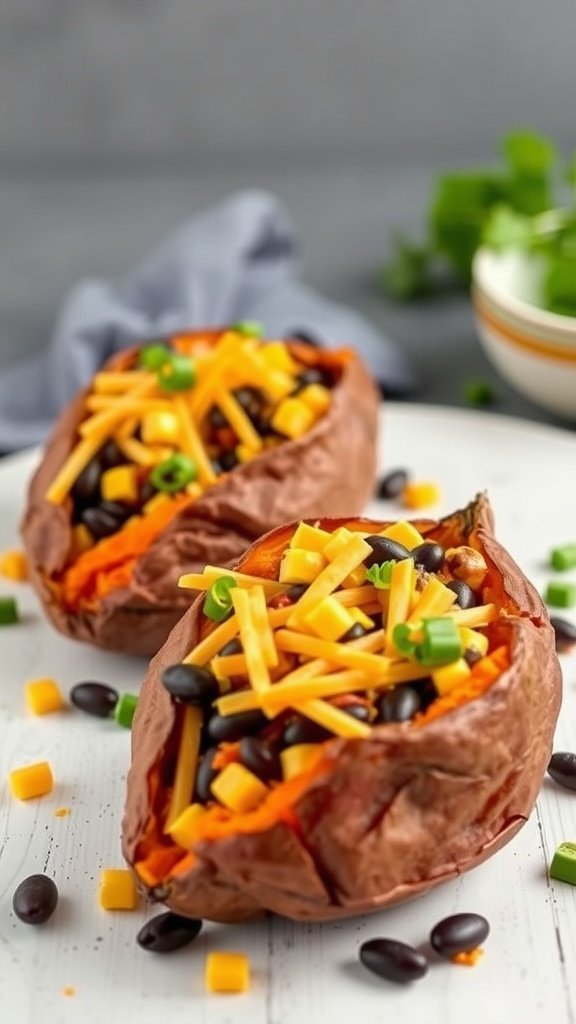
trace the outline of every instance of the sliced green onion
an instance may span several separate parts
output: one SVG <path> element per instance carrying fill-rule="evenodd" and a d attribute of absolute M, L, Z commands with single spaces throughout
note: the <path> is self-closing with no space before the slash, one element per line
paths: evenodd
<path fill-rule="evenodd" d="M 400 623 L 395 626 L 392 633 L 393 644 L 399 653 L 413 657 L 415 656 L 418 644 L 418 640 L 421 639 L 421 631 L 419 626 L 416 628 L 405 623 Z"/>
<path fill-rule="evenodd" d="M 233 577 L 227 576 L 221 576 L 211 586 L 206 594 L 203 607 L 203 611 L 206 616 L 214 621 L 220 622 L 226 618 L 232 607 L 232 600 L 230 592 L 237 584 Z"/>
<path fill-rule="evenodd" d="M 395 563 L 392 559 L 379 564 L 374 564 L 367 570 L 366 579 L 378 589 L 386 589 L 390 588 L 392 570 Z"/>
<path fill-rule="evenodd" d="M 551 565 L 555 570 L 562 571 L 576 567 L 576 544 L 572 543 L 554 548 L 551 553 L 550 560 Z"/>
<path fill-rule="evenodd" d="M 171 354 L 170 350 L 164 345 L 158 344 L 145 346 L 139 353 L 139 365 L 144 368 L 151 370 L 159 370 L 164 363 L 170 358 Z"/>
<path fill-rule="evenodd" d="M 13 596 L 0 597 L 0 625 L 9 625 L 17 623 L 19 620 L 19 615 L 17 601 Z"/>
<path fill-rule="evenodd" d="M 166 390 L 171 391 L 177 391 L 186 390 L 194 387 L 196 380 L 196 368 L 195 361 L 189 356 L 178 355 L 170 353 L 158 369 L 158 378 L 160 386 Z"/>
<path fill-rule="evenodd" d="M 462 643 L 457 625 L 452 619 L 446 617 L 423 619 L 422 624 L 423 641 L 416 647 L 416 656 L 423 665 L 431 667 L 445 665 L 458 660 L 462 654 Z"/>
<path fill-rule="evenodd" d="M 262 337 L 264 334 L 264 329 L 261 323 L 254 321 L 242 321 L 231 326 L 231 330 L 236 333 L 252 337 Z"/>
<path fill-rule="evenodd" d="M 184 490 L 188 484 L 196 480 L 198 471 L 196 463 L 189 457 L 181 453 L 176 453 L 161 463 L 154 467 L 150 474 L 149 480 L 157 490 L 171 494 Z"/>

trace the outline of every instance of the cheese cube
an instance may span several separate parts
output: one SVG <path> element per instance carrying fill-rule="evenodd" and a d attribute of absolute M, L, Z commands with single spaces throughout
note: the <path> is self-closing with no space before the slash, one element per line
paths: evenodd
<path fill-rule="evenodd" d="M 0 557 L 0 576 L 15 582 L 25 582 L 28 578 L 28 568 L 26 556 L 23 551 L 17 550 L 10 550 L 3 553 Z"/>
<path fill-rule="evenodd" d="M 281 341 L 275 341 L 264 344 L 261 348 L 260 353 L 261 357 L 270 368 L 294 375 L 298 374 L 298 366 L 290 354 L 286 345 Z"/>
<path fill-rule="evenodd" d="M 326 558 L 331 561 L 344 551 L 354 536 L 353 532 L 344 527 L 339 527 L 332 535 L 329 541 L 324 548 L 324 553 Z"/>
<path fill-rule="evenodd" d="M 330 406 L 331 396 L 330 390 L 321 384 L 310 384 L 298 393 L 298 398 L 313 411 L 316 416 L 324 414 Z"/>
<path fill-rule="evenodd" d="M 440 697 L 445 696 L 450 693 L 458 686 L 467 680 L 471 673 L 468 665 L 464 659 L 461 658 L 456 661 L 435 670 L 431 673 L 433 682 L 436 690 Z"/>
<path fill-rule="evenodd" d="M 321 758 L 322 754 L 321 744 L 313 743 L 315 744 L 297 744 L 286 748 L 280 753 L 284 782 L 312 768 L 317 761 Z"/>
<path fill-rule="evenodd" d="M 291 548 L 284 551 L 280 567 L 279 582 L 284 583 L 311 583 L 326 565 L 326 560 L 320 552 Z"/>
<path fill-rule="evenodd" d="M 382 531 L 380 535 L 387 538 L 394 540 L 402 544 L 409 550 L 423 543 L 424 539 L 414 525 L 408 521 L 399 521 Z"/>
<path fill-rule="evenodd" d="M 331 595 L 322 599 L 303 619 L 303 625 L 311 630 L 324 640 L 335 641 L 339 639 L 354 625 L 355 620 L 347 609 Z"/>
<path fill-rule="evenodd" d="M 141 430 L 142 441 L 147 445 L 159 444 L 164 445 L 170 445 L 177 444 L 180 436 L 180 423 L 177 415 L 167 410 L 153 410 L 143 416 Z"/>
<path fill-rule="evenodd" d="M 222 804 L 234 813 L 244 814 L 253 810 L 265 799 L 269 791 L 266 785 L 242 764 L 233 761 L 225 767 L 212 783 L 211 790 L 214 797 Z"/>
<path fill-rule="evenodd" d="M 233 994 L 247 991 L 250 984 L 250 962 L 246 954 L 214 951 L 208 954 L 206 959 L 205 978 L 205 985 L 208 992 Z"/>
<path fill-rule="evenodd" d="M 51 792 L 53 788 L 53 778 L 49 762 L 39 762 L 10 772 L 9 779 L 12 794 L 19 799 L 26 800 L 45 795 Z"/>
<path fill-rule="evenodd" d="M 54 679 L 48 678 L 40 678 L 42 679 L 31 680 L 25 684 L 25 697 L 27 705 L 32 713 L 38 715 L 42 715 L 61 710 L 65 705 L 64 699 L 57 683 Z"/>
<path fill-rule="evenodd" d="M 317 527 L 311 526 L 301 521 L 292 536 L 290 543 L 290 548 L 304 549 L 308 551 L 314 551 L 323 553 L 325 545 L 331 540 L 333 535 L 328 532 Z"/>
<path fill-rule="evenodd" d="M 136 502 L 138 498 L 138 475 L 136 465 L 122 465 L 106 470 L 101 476 L 101 493 L 104 501 L 117 501 Z"/>
<path fill-rule="evenodd" d="M 99 897 L 100 906 L 105 910 L 111 911 L 123 910 L 130 911 L 136 908 L 138 901 L 138 896 L 135 882 L 131 872 L 125 869 L 109 869 L 102 869 L 100 882 Z"/>
<path fill-rule="evenodd" d="M 199 804 L 198 802 L 187 807 L 174 821 L 166 831 L 177 845 L 186 850 L 190 850 L 194 844 L 195 840 L 195 832 L 198 821 L 206 812 L 206 808 Z"/>
<path fill-rule="evenodd" d="M 270 423 L 275 431 L 295 440 L 306 433 L 313 424 L 315 417 L 313 411 L 297 398 L 287 397 L 279 404 Z"/>

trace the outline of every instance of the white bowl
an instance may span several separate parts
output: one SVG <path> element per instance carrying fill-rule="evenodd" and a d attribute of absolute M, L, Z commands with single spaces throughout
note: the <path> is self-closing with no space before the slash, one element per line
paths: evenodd
<path fill-rule="evenodd" d="M 510 249 L 500 253 L 480 247 L 474 258 L 472 272 L 472 299 L 478 335 L 488 356 L 505 379 L 536 404 L 563 417 L 576 421 L 576 318 L 548 312 L 537 305 L 541 289 L 543 265 L 537 258 L 521 250 Z"/>

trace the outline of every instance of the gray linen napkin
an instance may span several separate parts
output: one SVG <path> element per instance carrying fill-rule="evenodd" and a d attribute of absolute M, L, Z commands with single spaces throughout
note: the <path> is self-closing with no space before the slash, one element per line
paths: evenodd
<path fill-rule="evenodd" d="M 313 292 L 298 279 L 296 233 L 287 212 L 275 197 L 263 192 L 239 192 L 190 220 L 129 275 L 118 281 L 87 280 L 76 285 L 64 305 L 51 342 L 43 353 L 0 373 L 0 451 L 16 450 L 43 441 L 56 414 L 112 354 L 131 344 L 194 328 L 227 325 L 246 319 L 261 322 L 267 336 L 286 337 L 298 333 L 326 346 L 354 345 L 386 392 L 402 395 L 412 391 L 416 383 L 404 355 L 358 314 Z"/>

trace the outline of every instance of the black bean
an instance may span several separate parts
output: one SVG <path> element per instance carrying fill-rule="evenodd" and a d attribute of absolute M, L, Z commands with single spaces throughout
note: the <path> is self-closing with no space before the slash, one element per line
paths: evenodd
<path fill-rule="evenodd" d="M 214 458 L 211 460 L 212 468 L 216 476 L 222 475 L 223 469 L 221 463 L 216 459 Z"/>
<path fill-rule="evenodd" d="M 81 522 L 88 528 L 93 537 L 97 539 L 102 539 L 118 532 L 122 524 L 118 517 L 100 507 L 93 507 L 85 509 L 81 514 L 80 517 Z"/>
<path fill-rule="evenodd" d="M 233 392 L 234 396 L 249 417 L 253 422 L 261 413 L 264 402 L 262 393 L 256 389 L 251 387 L 243 387 L 237 389 Z"/>
<path fill-rule="evenodd" d="M 99 457 L 103 467 L 106 469 L 113 468 L 126 462 L 126 458 L 117 445 L 113 440 L 109 440 L 99 452 Z"/>
<path fill-rule="evenodd" d="M 42 924 L 50 918 L 56 908 L 58 901 L 58 888 L 52 879 L 42 874 L 34 874 L 23 880 L 18 886 L 13 895 L 13 910 L 17 917 L 26 924 Z"/>
<path fill-rule="evenodd" d="M 422 566 L 427 572 L 436 572 L 442 567 L 445 556 L 445 550 L 441 545 L 434 542 L 425 542 L 413 549 L 410 553 L 416 564 Z"/>
<path fill-rule="evenodd" d="M 395 469 L 386 474 L 378 483 L 377 496 L 382 499 L 390 499 L 398 497 L 403 491 L 409 479 L 409 475 L 407 471 L 403 469 Z"/>
<path fill-rule="evenodd" d="M 278 753 L 266 742 L 256 737 L 245 737 L 240 741 L 239 754 L 241 763 L 263 782 L 282 779 L 282 768 Z"/>
<path fill-rule="evenodd" d="M 320 341 L 315 338 L 304 330 L 296 329 L 289 332 L 285 337 L 287 341 L 294 340 L 301 341 L 313 347 L 318 348 L 322 347 Z"/>
<path fill-rule="evenodd" d="M 98 507 L 107 513 L 117 518 L 119 525 L 122 525 L 133 513 L 133 509 L 132 505 L 116 501 L 102 501 Z"/>
<path fill-rule="evenodd" d="M 385 979 L 399 983 L 407 983 L 423 977 L 428 972 L 428 962 L 425 956 L 413 947 L 394 939 L 381 938 L 367 941 L 360 948 L 359 955 L 361 963 L 372 972 Z"/>
<path fill-rule="evenodd" d="M 372 549 L 371 554 L 367 555 L 364 561 L 364 565 L 369 568 L 373 565 L 382 563 L 388 561 L 399 561 L 411 557 L 411 552 L 402 544 L 392 539 L 377 535 L 365 537 L 365 539 Z"/>
<path fill-rule="evenodd" d="M 208 706 L 220 695 L 219 683 L 213 673 L 207 668 L 195 665 L 179 663 L 168 667 L 162 673 L 162 684 L 174 698 L 182 703 L 199 706 Z"/>
<path fill-rule="evenodd" d="M 222 453 L 219 458 L 219 461 L 223 471 L 228 472 L 234 469 L 238 464 L 238 459 L 234 451 L 228 451 Z"/>
<path fill-rule="evenodd" d="M 447 583 L 446 586 L 456 594 L 456 604 L 462 609 L 468 609 L 476 606 L 476 595 L 469 585 L 464 581 L 456 579 Z"/>
<path fill-rule="evenodd" d="M 211 717 L 208 723 L 207 732 L 214 742 L 234 742 L 246 736 L 254 735 L 262 730 L 269 721 L 260 710 L 255 710 L 227 716 L 223 716 L 216 714 Z"/>
<path fill-rule="evenodd" d="M 371 717 L 370 712 L 370 708 L 364 704 L 359 703 L 357 704 L 350 704 L 341 708 L 345 713 L 362 722 L 369 722 Z"/>
<path fill-rule="evenodd" d="M 415 689 L 408 685 L 401 684 L 387 690 L 377 703 L 377 721 L 385 723 L 400 722 L 411 720 L 422 708 L 422 703 L 420 695 Z"/>
<path fill-rule="evenodd" d="M 302 584 L 294 584 L 287 589 L 286 594 L 289 598 L 291 602 L 296 603 L 300 598 L 304 594 L 308 588 L 308 584 L 300 583 Z"/>
<path fill-rule="evenodd" d="M 150 501 L 158 492 L 148 477 L 141 485 L 139 489 L 139 502 L 143 505 Z"/>
<path fill-rule="evenodd" d="M 327 729 L 304 717 L 296 716 L 287 724 L 283 736 L 283 741 L 286 746 L 322 742 L 330 738 L 332 734 Z"/>
<path fill-rule="evenodd" d="M 145 923 L 138 933 L 136 941 L 145 950 L 157 953 L 169 953 L 182 948 L 191 943 L 198 935 L 202 928 L 202 920 L 185 917 L 172 912 L 166 912 L 157 915 Z"/>
<path fill-rule="evenodd" d="M 553 754 L 547 768 L 549 775 L 558 783 L 564 787 L 572 790 L 576 790 L 576 754 L 569 752 L 558 752 Z"/>
<path fill-rule="evenodd" d="M 368 631 L 361 623 L 357 622 L 340 638 L 340 642 L 345 642 L 361 638 L 367 634 Z"/>
<path fill-rule="evenodd" d="M 195 799 L 202 803 L 206 803 L 213 798 L 211 790 L 211 785 L 220 772 L 213 768 L 213 762 L 218 752 L 218 747 L 212 747 L 205 752 L 199 764 L 196 777 L 195 792 Z"/>
<path fill-rule="evenodd" d="M 85 507 L 98 502 L 100 497 L 100 481 L 102 473 L 102 467 L 98 458 L 94 458 L 88 464 L 76 480 L 71 492 L 75 503 Z"/>
<path fill-rule="evenodd" d="M 555 639 L 556 651 L 559 653 L 565 653 L 571 650 L 576 643 L 576 626 L 571 622 L 560 617 L 553 616 L 550 621 L 555 633 Z"/>
<path fill-rule="evenodd" d="M 231 640 L 220 649 L 219 654 L 221 656 L 228 656 L 240 653 L 242 653 L 243 650 L 241 642 L 238 638 L 234 638 Z"/>
<path fill-rule="evenodd" d="M 320 384 L 325 386 L 327 382 L 326 377 L 322 370 L 316 367 L 310 367 L 297 376 L 296 383 L 295 394 L 302 390 L 307 386 Z"/>
<path fill-rule="evenodd" d="M 207 416 L 208 421 L 211 427 L 215 429 L 219 429 L 227 427 L 229 425 L 226 418 L 218 406 L 213 405 L 210 409 Z"/>
<path fill-rule="evenodd" d="M 84 681 L 73 686 L 70 692 L 70 699 L 73 705 L 86 713 L 96 717 L 105 718 L 111 715 L 117 703 L 119 695 L 116 690 L 102 683 L 90 681 Z"/>
<path fill-rule="evenodd" d="M 441 955 L 448 958 L 462 952 L 468 952 L 478 947 L 488 936 L 490 929 L 489 923 L 483 916 L 473 913 L 460 913 L 448 917 L 439 922 L 432 930 L 430 934 L 430 942 L 435 951 Z"/>

